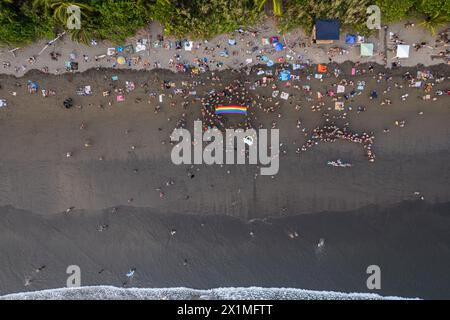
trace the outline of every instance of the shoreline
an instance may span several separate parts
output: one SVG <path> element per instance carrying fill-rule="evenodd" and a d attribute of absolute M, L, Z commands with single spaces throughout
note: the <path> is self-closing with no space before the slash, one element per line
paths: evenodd
<path fill-rule="evenodd" d="M 144 300 L 233 300 L 368 300 L 421 300 L 418 298 L 409 298 L 393 296 L 383 296 L 373 293 L 348 293 L 329 291 L 316 291 L 292 288 L 268 288 L 256 287 L 236 288 L 230 287 L 201 290 L 190 288 L 181 287 L 175 288 L 131 288 L 125 289 L 112 286 L 85 286 L 77 288 L 59 288 L 11 294 L 0 296 L 0 300 L 44 300 L 48 299 L 67 300 L 84 300 L 88 299 L 101 300 L 127 300 L 131 299 Z"/>

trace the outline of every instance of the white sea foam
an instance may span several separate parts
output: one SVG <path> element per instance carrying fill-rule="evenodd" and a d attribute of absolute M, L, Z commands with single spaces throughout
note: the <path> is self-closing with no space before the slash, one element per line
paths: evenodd
<path fill-rule="evenodd" d="M 39 291 L 18 293 L 0 296 L 0 300 L 70 300 L 97 299 L 102 300 L 106 299 L 121 300 L 135 299 L 140 300 L 185 300 L 195 299 L 206 300 L 220 300 L 224 299 L 237 300 L 257 300 L 261 299 L 274 300 L 389 300 L 410 299 L 406 298 L 393 296 L 381 296 L 377 294 L 367 293 L 347 293 L 328 291 L 317 291 L 289 288 L 264 288 L 258 287 L 218 288 L 206 290 L 200 290 L 182 287 L 172 288 L 121 288 L 110 286 L 85 286 L 87 287 L 51 289 Z"/>

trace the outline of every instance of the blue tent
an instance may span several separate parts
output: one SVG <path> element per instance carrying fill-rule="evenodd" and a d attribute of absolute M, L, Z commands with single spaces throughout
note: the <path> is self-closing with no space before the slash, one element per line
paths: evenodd
<path fill-rule="evenodd" d="M 356 36 L 351 34 L 347 34 L 346 37 L 346 44 L 355 44 L 356 42 Z"/>
<path fill-rule="evenodd" d="M 276 51 L 281 51 L 283 50 L 283 46 L 282 43 L 278 42 L 274 44 L 274 47 Z"/>
<path fill-rule="evenodd" d="M 291 78 L 291 74 L 289 70 L 282 70 L 279 75 L 279 80 L 282 81 L 289 81 Z"/>
<path fill-rule="evenodd" d="M 325 19 L 323 20 L 316 20 L 315 24 L 316 32 L 316 40 L 339 40 L 340 28 L 340 22 L 336 19 Z"/>

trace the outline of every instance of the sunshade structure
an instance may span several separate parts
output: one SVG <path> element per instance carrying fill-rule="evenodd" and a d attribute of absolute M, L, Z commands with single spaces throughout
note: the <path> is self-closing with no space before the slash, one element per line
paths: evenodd
<path fill-rule="evenodd" d="M 396 57 L 399 58 L 409 58 L 410 45 L 398 45 L 397 48 L 397 53 Z"/>
<path fill-rule="evenodd" d="M 373 43 L 362 43 L 360 49 L 360 55 L 363 56 L 370 57 L 368 56 L 373 56 L 374 47 Z"/>
<path fill-rule="evenodd" d="M 340 30 L 340 24 L 339 20 L 335 19 L 325 19 L 323 20 L 316 20 L 315 25 L 313 31 L 314 38 L 316 41 L 316 43 L 323 44 L 332 43 L 336 40 L 339 40 Z"/>

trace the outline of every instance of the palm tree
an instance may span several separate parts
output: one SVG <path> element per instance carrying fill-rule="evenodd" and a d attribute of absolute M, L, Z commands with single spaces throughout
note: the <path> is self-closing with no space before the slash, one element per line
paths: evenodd
<path fill-rule="evenodd" d="M 33 0 L 33 8 L 37 10 L 38 9 L 44 10 L 45 14 L 52 16 L 57 22 L 63 26 L 67 26 L 67 22 L 70 17 L 68 12 L 68 8 L 72 6 L 76 6 L 80 8 L 81 22 L 89 20 L 91 14 L 93 13 L 94 9 L 87 4 L 79 2 L 75 2 L 62 0 Z M 84 43 L 88 43 L 94 31 L 89 27 L 88 23 L 83 23 L 83 27 L 80 29 L 72 29 L 68 30 L 72 39 Z"/>
<path fill-rule="evenodd" d="M 80 12 L 82 17 L 87 18 L 88 16 L 87 12 L 88 13 L 92 12 L 93 10 L 89 5 L 82 3 L 60 0 L 55 0 L 57 1 L 52 1 L 52 3 L 50 7 L 53 11 L 53 15 L 56 20 L 64 24 L 66 24 L 67 20 L 69 16 L 67 10 L 68 8 L 72 6 L 76 6 L 80 8 Z"/>
<path fill-rule="evenodd" d="M 60 23 L 65 25 L 69 16 L 67 10 L 70 6 L 76 6 L 80 8 L 80 12 L 82 17 L 88 17 L 89 15 L 93 10 L 93 8 L 87 4 L 79 2 L 75 2 L 64 0 L 33 0 L 33 8 L 37 9 L 38 8 L 44 9 L 48 13 L 49 13 Z"/>
<path fill-rule="evenodd" d="M 273 12 L 274 16 L 278 16 L 278 17 L 282 16 L 283 12 L 282 5 L 282 0 L 272 0 L 273 8 Z M 266 4 L 267 4 L 268 0 L 256 0 L 256 4 L 258 9 L 258 11 L 263 11 Z"/>
<path fill-rule="evenodd" d="M 419 25 L 424 27 L 430 31 L 433 37 L 434 36 L 435 36 L 437 32 L 436 31 L 437 28 L 443 26 L 448 22 L 448 18 L 444 15 L 446 14 L 439 13 L 436 14 L 432 16 L 429 16 L 422 22 Z"/>
<path fill-rule="evenodd" d="M 92 30 L 85 28 L 82 28 L 78 29 L 74 29 L 70 30 L 70 35 L 72 40 L 75 41 L 85 44 L 89 44 L 92 38 L 93 33 Z"/>

